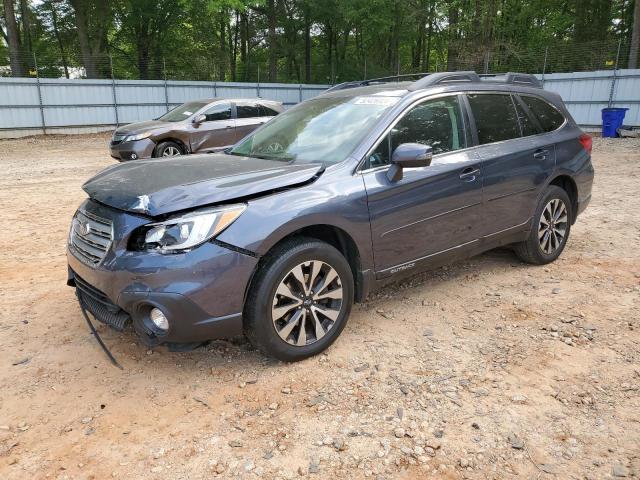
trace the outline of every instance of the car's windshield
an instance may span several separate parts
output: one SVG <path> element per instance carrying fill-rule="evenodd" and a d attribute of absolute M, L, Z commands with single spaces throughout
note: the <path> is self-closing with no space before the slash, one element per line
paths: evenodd
<path fill-rule="evenodd" d="M 230 154 L 304 163 L 312 162 L 335 163 L 342 161 L 350 154 L 386 110 L 398 102 L 399 98 L 374 95 L 367 96 L 318 98 L 307 101 L 275 117 L 261 129 L 245 139 L 231 150 Z"/>
<path fill-rule="evenodd" d="M 176 122 L 184 120 L 208 104 L 205 102 L 188 102 L 179 106 L 168 112 L 164 115 L 157 119 L 161 121 L 172 122 Z"/>

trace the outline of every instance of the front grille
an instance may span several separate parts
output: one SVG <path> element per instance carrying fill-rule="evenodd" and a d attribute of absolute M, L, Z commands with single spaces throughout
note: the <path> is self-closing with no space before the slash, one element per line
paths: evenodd
<path fill-rule="evenodd" d="M 116 145 L 120 143 L 125 139 L 127 135 L 125 134 L 114 134 L 112 137 L 111 143 L 112 145 Z"/>
<path fill-rule="evenodd" d="M 85 263 L 91 266 L 98 266 L 111 246 L 113 235 L 113 226 L 111 221 L 97 216 L 85 211 L 78 210 L 73 219 L 70 238 L 70 242 L 76 257 Z"/>
<path fill-rule="evenodd" d="M 91 313 L 97 320 L 110 326 L 117 330 L 122 331 L 130 320 L 130 316 L 116 305 L 112 303 L 104 293 L 89 284 L 78 276 L 74 274 L 74 278 L 78 298 L 83 307 Z"/>

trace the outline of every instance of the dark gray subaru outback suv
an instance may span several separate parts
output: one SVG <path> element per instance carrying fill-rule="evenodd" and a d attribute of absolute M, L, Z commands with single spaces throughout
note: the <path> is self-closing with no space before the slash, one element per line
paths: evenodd
<path fill-rule="evenodd" d="M 518 256 L 527 263 L 544 264 L 555 260 L 565 248 L 572 224 L 589 203 L 594 172 L 590 160 L 591 139 L 578 128 L 558 95 L 542 90 L 534 76 L 519 74 L 480 77 L 473 72 L 433 73 L 414 82 L 373 80 L 343 84 L 274 118 L 224 153 L 135 162 L 113 166 L 93 177 L 83 187 L 89 197 L 75 213 L 68 243 L 69 284 L 75 287 L 82 308 L 99 320 L 121 330 L 130 323 L 145 344 L 177 346 L 245 333 L 253 344 L 272 356 L 292 362 L 327 349 L 345 327 L 352 304 L 387 282 L 462 257 L 467 257 L 503 245 L 512 245 Z"/>

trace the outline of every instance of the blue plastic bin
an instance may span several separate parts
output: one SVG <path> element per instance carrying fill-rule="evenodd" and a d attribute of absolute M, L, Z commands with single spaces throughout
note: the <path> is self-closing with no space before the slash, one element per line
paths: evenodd
<path fill-rule="evenodd" d="M 628 108 L 604 108 L 602 111 L 602 137 L 614 138 L 618 136 L 617 130 L 623 125 L 625 114 Z"/>

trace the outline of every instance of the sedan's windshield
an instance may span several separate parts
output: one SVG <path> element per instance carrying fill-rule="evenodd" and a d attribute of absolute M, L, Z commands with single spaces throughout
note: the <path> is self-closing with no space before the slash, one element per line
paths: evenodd
<path fill-rule="evenodd" d="M 205 102 L 188 102 L 179 106 L 168 112 L 164 115 L 157 119 L 161 121 L 172 122 L 176 122 L 184 120 L 208 104 Z"/>
<path fill-rule="evenodd" d="M 245 139 L 231 150 L 231 154 L 305 163 L 310 162 L 335 163 L 342 161 L 350 154 L 386 110 L 397 102 L 400 98 L 372 95 L 368 96 L 316 98 L 303 103 L 274 118 L 261 129 Z"/>

